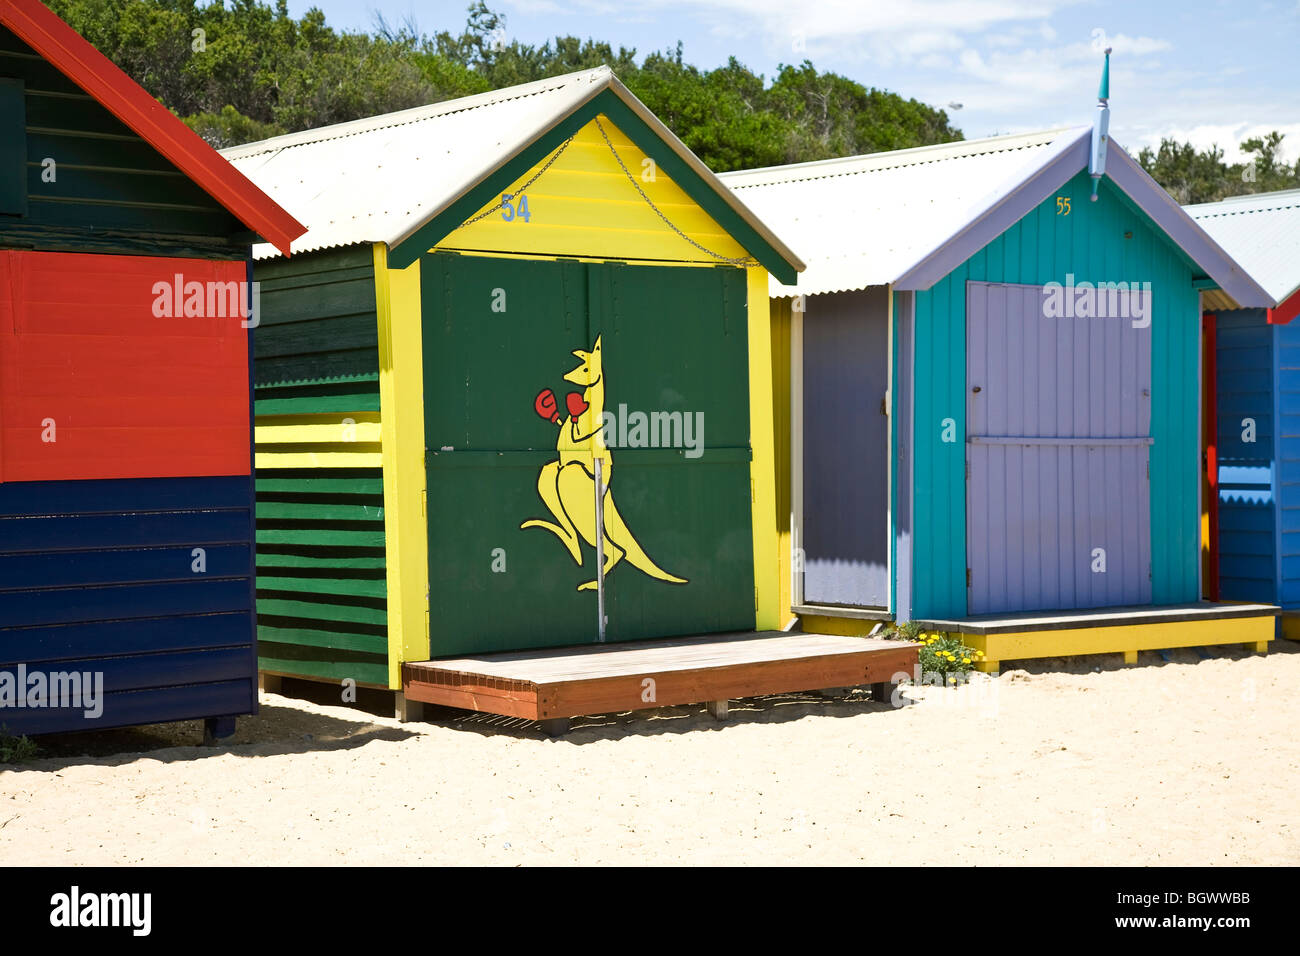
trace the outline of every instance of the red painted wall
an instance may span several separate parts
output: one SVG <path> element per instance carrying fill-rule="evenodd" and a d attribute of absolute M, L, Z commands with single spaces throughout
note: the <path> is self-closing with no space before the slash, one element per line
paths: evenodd
<path fill-rule="evenodd" d="M 249 471 L 250 423 L 247 332 L 239 316 L 209 314 L 208 283 L 246 281 L 245 263 L 163 258 L 36 252 L 0 251 L 0 481 L 246 475 Z M 176 278 L 203 284 L 202 316 L 155 316 L 159 282 L 167 283 L 166 303 L 176 312 L 172 288 Z"/>

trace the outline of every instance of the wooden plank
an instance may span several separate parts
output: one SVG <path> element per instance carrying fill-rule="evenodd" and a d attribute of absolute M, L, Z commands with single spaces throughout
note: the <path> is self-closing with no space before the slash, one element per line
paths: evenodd
<path fill-rule="evenodd" d="M 413 700 L 537 720 L 733 699 L 765 694 L 811 690 L 826 687 L 892 683 L 898 673 L 911 673 L 917 662 L 917 644 L 829 635 L 777 634 L 725 635 L 484 655 L 480 657 L 409 662 L 400 669 L 404 693 Z"/>
<path fill-rule="evenodd" d="M 1002 614 L 974 615 L 965 618 L 924 620 L 917 622 L 929 630 L 968 634 L 994 634 L 1033 631 L 1125 626 L 1162 623 L 1170 624 L 1276 615 L 1280 609 L 1274 605 L 1195 602 L 1185 604 L 1162 606 L 1144 605 L 1061 612 L 1043 611 Z"/>

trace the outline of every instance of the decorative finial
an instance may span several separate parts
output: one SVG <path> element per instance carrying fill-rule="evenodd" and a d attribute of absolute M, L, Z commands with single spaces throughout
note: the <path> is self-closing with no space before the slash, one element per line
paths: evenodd
<path fill-rule="evenodd" d="M 1105 57 L 1098 95 L 1098 110 L 1094 120 L 1090 156 L 1090 174 L 1092 178 L 1091 202 L 1097 201 L 1099 184 L 1105 170 L 1108 135 L 1109 109 L 1109 58 L 1112 51 L 1112 47 L 1107 47 L 1104 52 Z"/>

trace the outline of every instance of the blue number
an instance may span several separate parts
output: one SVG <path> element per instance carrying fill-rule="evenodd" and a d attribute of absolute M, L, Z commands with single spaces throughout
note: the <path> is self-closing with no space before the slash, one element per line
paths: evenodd
<path fill-rule="evenodd" d="M 515 216 L 515 210 L 511 203 L 513 197 L 512 194 L 502 193 L 502 218 L 508 222 L 513 220 Z"/>
<path fill-rule="evenodd" d="M 525 223 L 530 222 L 530 216 L 528 207 L 528 203 L 526 195 L 521 195 L 519 201 L 518 213 Z"/>

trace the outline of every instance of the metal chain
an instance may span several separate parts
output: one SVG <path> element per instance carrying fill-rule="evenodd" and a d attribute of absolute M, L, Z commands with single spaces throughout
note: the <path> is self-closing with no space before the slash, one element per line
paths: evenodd
<path fill-rule="evenodd" d="M 607 135 L 603 126 L 597 116 L 595 123 L 609 149 L 628 179 L 650 208 L 676 233 L 697 249 L 720 262 L 733 265 L 753 265 L 757 262 L 751 256 L 733 257 L 726 257 L 707 248 L 692 238 L 676 225 L 661 211 L 644 191 L 624 163 Z"/>
<path fill-rule="evenodd" d="M 514 193 L 506 194 L 495 204 L 469 220 L 463 223 L 461 228 L 468 226 L 502 209 L 508 195 L 512 197 L 523 193 L 553 164 L 572 142 L 574 137 L 570 136 L 561 145 L 545 164 L 526 182 L 519 187 Z"/>

